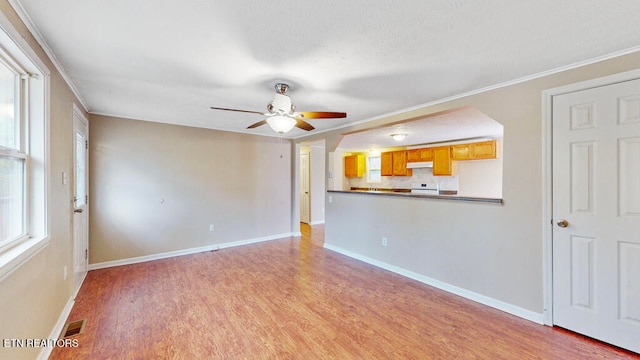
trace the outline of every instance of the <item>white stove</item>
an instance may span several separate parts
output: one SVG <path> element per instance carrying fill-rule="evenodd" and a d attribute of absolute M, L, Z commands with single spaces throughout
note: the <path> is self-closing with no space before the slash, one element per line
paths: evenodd
<path fill-rule="evenodd" d="M 411 193 L 414 194 L 435 195 L 439 195 L 439 184 L 437 183 L 412 183 L 411 186 Z"/>

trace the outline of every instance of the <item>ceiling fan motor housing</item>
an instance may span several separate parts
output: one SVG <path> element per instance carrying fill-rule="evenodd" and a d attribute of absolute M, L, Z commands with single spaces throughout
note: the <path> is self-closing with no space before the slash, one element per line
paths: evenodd
<path fill-rule="evenodd" d="M 291 100 L 288 96 L 276 93 L 272 102 L 269 103 L 268 107 L 267 107 L 270 113 L 290 114 L 294 111 L 293 106 Z"/>

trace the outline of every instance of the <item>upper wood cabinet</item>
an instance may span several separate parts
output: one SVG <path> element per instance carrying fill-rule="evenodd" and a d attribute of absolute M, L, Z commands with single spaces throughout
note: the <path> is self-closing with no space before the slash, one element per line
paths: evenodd
<path fill-rule="evenodd" d="M 384 152 L 382 153 L 381 154 L 381 176 L 392 176 L 393 174 L 393 156 L 392 152 Z"/>
<path fill-rule="evenodd" d="M 407 162 L 418 162 L 419 160 L 420 152 L 419 154 L 419 149 L 415 149 L 411 150 L 408 150 L 406 151 L 407 155 Z"/>
<path fill-rule="evenodd" d="M 443 146 L 439 147 L 433 148 L 433 176 L 448 176 L 455 175 L 455 163 L 452 158 L 451 146 Z"/>
<path fill-rule="evenodd" d="M 496 158 L 496 140 L 491 140 L 487 141 L 464 144 L 451 145 L 452 155 L 453 160 L 467 160 L 488 159 L 492 159 Z"/>
<path fill-rule="evenodd" d="M 407 152 L 403 150 L 400 151 L 386 152 L 381 153 L 381 176 L 412 176 L 412 170 L 406 168 L 407 160 Z"/>
<path fill-rule="evenodd" d="M 433 161 L 433 149 L 431 148 L 424 148 L 420 149 L 417 149 L 407 150 L 407 162 L 418 162 Z"/>
<path fill-rule="evenodd" d="M 478 142 L 469 144 L 470 146 L 470 159 L 493 159 L 497 157 L 496 148 L 496 140 L 488 140 L 490 141 Z"/>
<path fill-rule="evenodd" d="M 392 160 L 393 166 L 393 176 L 412 176 L 412 170 L 407 168 L 407 155 L 406 151 L 402 150 L 403 151 L 394 151 L 392 154 L 393 162 Z"/>
<path fill-rule="evenodd" d="M 455 175 L 456 171 L 456 161 L 465 160 L 490 159 L 496 158 L 496 140 L 490 140 L 486 141 L 471 143 L 450 145 L 437 147 L 413 149 L 404 151 L 399 151 L 385 152 L 381 154 L 381 176 L 412 176 L 412 169 L 406 169 L 407 163 L 418 162 L 428 162 L 433 161 L 433 175 L 438 176 L 448 176 Z"/>
<path fill-rule="evenodd" d="M 453 160 L 469 160 L 470 158 L 470 145 L 472 144 L 457 144 L 455 145 L 451 145 L 451 149 L 452 157 Z"/>
<path fill-rule="evenodd" d="M 344 171 L 345 177 L 363 177 L 365 170 L 364 155 L 355 155 L 349 155 L 344 157 Z"/>

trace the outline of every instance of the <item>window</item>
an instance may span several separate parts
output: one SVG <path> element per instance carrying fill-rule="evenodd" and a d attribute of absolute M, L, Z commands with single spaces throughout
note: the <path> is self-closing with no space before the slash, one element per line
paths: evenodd
<path fill-rule="evenodd" d="M 14 241 L 26 236 L 26 204 L 27 188 L 26 183 L 27 159 L 22 138 L 24 128 L 20 108 L 23 103 L 21 98 L 22 81 L 19 73 L 0 60 L 0 249 L 10 244 Z"/>
<path fill-rule="evenodd" d="M 381 156 L 371 156 L 367 158 L 367 181 L 370 183 L 379 183 L 382 181 L 381 174 Z"/>
<path fill-rule="evenodd" d="M 47 156 L 48 140 L 47 113 L 49 74 L 48 69 L 22 37 L 4 17 L 0 16 L 0 281 L 48 244 L 47 217 Z"/>

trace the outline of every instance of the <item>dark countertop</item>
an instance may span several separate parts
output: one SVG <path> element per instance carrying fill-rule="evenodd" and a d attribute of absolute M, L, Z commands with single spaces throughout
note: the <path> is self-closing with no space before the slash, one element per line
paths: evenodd
<path fill-rule="evenodd" d="M 436 195 L 414 194 L 407 189 L 381 189 L 373 190 L 356 188 L 355 190 L 328 190 L 329 193 L 345 193 L 367 195 L 383 196 L 408 197 L 412 198 L 435 199 L 459 201 L 475 202 L 499 204 L 503 204 L 503 200 L 498 198 L 492 198 L 470 197 L 454 195 L 448 195 L 444 194 Z"/>

